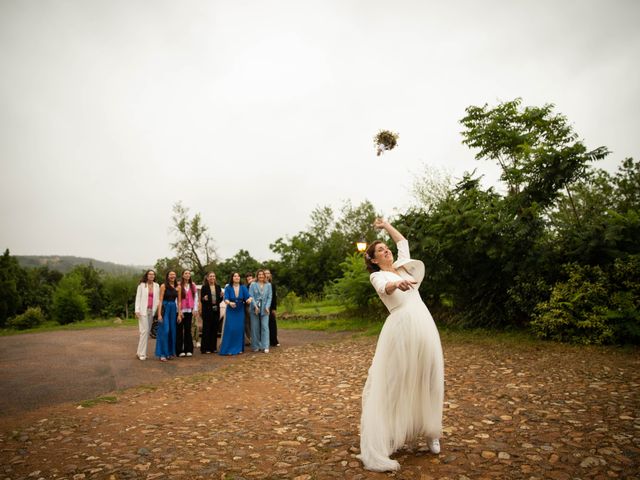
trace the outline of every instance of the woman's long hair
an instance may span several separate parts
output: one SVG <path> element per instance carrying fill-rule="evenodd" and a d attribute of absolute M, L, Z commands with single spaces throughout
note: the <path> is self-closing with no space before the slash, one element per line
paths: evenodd
<path fill-rule="evenodd" d="M 182 273 L 180 280 L 180 284 L 182 287 L 183 291 L 187 288 L 185 285 L 186 282 L 188 285 L 189 290 L 191 291 L 195 299 L 195 294 L 196 288 L 195 284 L 192 279 L 191 275 L 187 282 L 184 277 L 185 273 L 189 272 L 190 273 L 192 272 L 189 270 L 184 270 Z"/>
<path fill-rule="evenodd" d="M 208 279 L 209 275 L 214 274 L 214 281 L 213 285 L 216 286 L 217 284 L 217 276 L 215 276 L 215 272 L 211 271 L 210 271 L 206 273 L 204 278 L 203 285 L 206 284 L 208 285 L 209 284 Z"/>
<path fill-rule="evenodd" d="M 145 272 L 141 278 L 139 283 L 147 283 L 148 281 L 148 277 L 149 273 L 154 273 L 155 276 L 155 271 L 151 269 Z"/>
<path fill-rule="evenodd" d="M 230 275 L 228 284 L 231 285 L 233 285 L 233 278 L 235 274 L 239 274 L 238 275 L 240 279 L 239 284 L 242 285 L 242 277 L 238 271 L 232 271 Z"/>
<path fill-rule="evenodd" d="M 166 273 L 165 278 L 165 286 L 170 286 L 173 288 L 175 288 L 177 284 L 177 279 L 174 280 L 173 285 L 171 285 L 169 278 L 170 273 L 174 273 L 175 275 L 175 271 L 171 270 L 170 270 Z"/>

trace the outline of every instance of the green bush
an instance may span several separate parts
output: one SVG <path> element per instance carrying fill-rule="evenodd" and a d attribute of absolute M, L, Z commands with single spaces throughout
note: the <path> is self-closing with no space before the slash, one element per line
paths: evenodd
<path fill-rule="evenodd" d="M 608 320 L 614 327 L 616 331 L 616 343 L 623 343 L 640 344 L 640 255 L 631 255 L 625 258 L 619 258 L 615 260 L 611 278 L 612 292 L 610 296 L 610 306 L 607 314 Z"/>
<path fill-rule="evenodd" d="M 342 271 L 342 276 L 329 285 L 326 290 L 329 297 L 337 300 L 342 304 L 351 307 L 363 308 L 368 306 L 377 298 L 377 294 L 371 284 L 369 279 L 370 275 L 366 268 L 362 254 L 357 253 L 348 256 L 341 265 Z"/>
<path fill-rule="evenodd" d="M 83 320 L 86 316 L 89 310 L 87 299 L 81 292 L 83 291 L 80 278 L 77 275 L 71 274 L 65 276 L 60 282 L 53 296 L 53 304 L 52 309 L 53 317 L 59 324 L 67 324 Z"/>
<path fill-rule="evenodd" d="M 38 326 L 44 323 L 46 319 L 42 311 L 39 307 L 29 307 L 25 312 L 10 319 L 8 323 L 9 328 L 20 330 L 30 329 Z"/>
<path fill-rule="evenodd" d="M 282 300 L 281 302 L 284 307 L 286 313 L 292 314 L 296 307 L 300 302 L 299 298 L 294 291 L 290 291 Z"/>
<path fill-rule="evenodd" d="M 536 336 L 560 341 L 587 344 L 629 343 L 636 344 L 640 343 L 640 267 L 640 255 L 632 255 L 625 258 L 618 258 L 608 272 L 597 266 L 582 266 L 575 264 L 569 264 L 564 267 L 568 280 L 555 283 L 549 300 L 538 304 L 531 326 Z"/>
<path fill-rule="evenodd" d="M 614 332 L 606 320 L 608 296 L 607 285 L 607 277 L 600 267 L 581 266 L 576 264 L 569 264 L 564 267 L 569 279 L 555 284 L 549 300 L 538 304 L 531 326 L 538 337 L 561 341 L 588 344 L 597 344 L 610 343 L 614 337 Z"/>

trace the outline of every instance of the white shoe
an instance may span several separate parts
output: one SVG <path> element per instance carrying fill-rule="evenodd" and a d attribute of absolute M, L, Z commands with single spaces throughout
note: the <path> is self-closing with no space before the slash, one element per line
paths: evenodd
<path fill-rule="evenodd" d="M 427 443 L 430 451 L 434 454 L 439 454 L 441 450 L 440 445 L 439 439 L 428 439 Z"/>
<path fill-rule="evenodd" d="M 179 354 L 179 357 L 184 357 L 187 355 L 183 352 Z"/>
<path fill-rule="evenodd" d="M 186 355 L 187 357 L 191 357 L 192 355 L 192 353 L 191 352 L 187 352 Z"/>
<path fill-rule="evenodd" d="M 138 356 L 138 359 L 142 361 L 146 360 L 146 356 Z"/>
<path fill-rule="evenodd" d="M 269 349 L 265 349 L 264 352 L 265 353 L 269 353 Z"/>

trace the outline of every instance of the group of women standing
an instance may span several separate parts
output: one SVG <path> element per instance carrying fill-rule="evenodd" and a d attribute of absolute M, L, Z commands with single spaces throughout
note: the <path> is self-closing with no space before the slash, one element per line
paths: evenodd
<path fill-rule="evenodd" d="M 149 269 L 141 279 L 137 289 L 135 305 L 135 314 L 138 319 L 140 336 L 137 353 L 139 360 L 146 360 L 147 344 L 152 321 L 155 316 L 158 322 L 155 355 L 163 362 L 177 356 L 192 356 L 194 348 L 192 332 L 193 314 L 201 315 L 202 327 L 201 353 L 206 354 L 217 352 L 221 355 L 236 355 L 244 352 L 244 328 L 245 304 L 249 309 L 251 320 L 251 347 L 253 351 L 269 352 L 270 339 L 269 330 L 269 320 L 273 295 L 272 286 L 268 281 L 264 270 L 258 270 L 255 281 L 248 288 L 242 284 L 240 275 L 237 271 L 232 274 L 228 285 L 223 289 L 217 284 L 215 272 L 208 272 L 200 292 L 192 280 L 190 271 L 184 271 L 178 283 L 175 271 L 168 271 L 164 282 L 160 287 L 155 281 L 155 272 Z M 219 353 L 217 341 L 223 303 L 226 307 L 224 327 Z"/>

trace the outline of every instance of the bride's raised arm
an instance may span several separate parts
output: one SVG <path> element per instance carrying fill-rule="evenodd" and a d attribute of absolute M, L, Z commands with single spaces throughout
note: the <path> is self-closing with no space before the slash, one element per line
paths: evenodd
<path fill-rule="evenodd" d="M 406 259 L 410 258 L 410 254 L 409 249 L 408 242 L 404 236 L 388 222 L 381 218 L 377 218 L 374 222 L 374 228 L 386 230 L 396 244 L 398 248 L 398 259 Z"/>
<path fill-rule="evenodd" d="M 387 231 L 391 237 L 391 238 L 396 244 L 402 240 L 406 240 L 404 236 L 388 222 L 381 218 L 377 218 L 374 222 L 373 227 L 379 229 L 383 229 Z"/>

